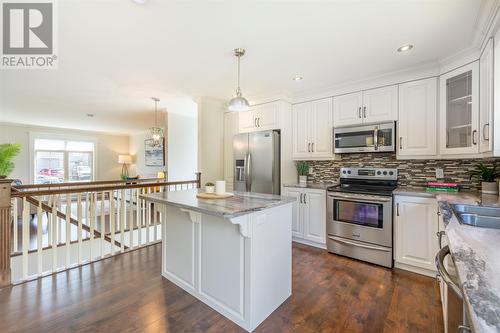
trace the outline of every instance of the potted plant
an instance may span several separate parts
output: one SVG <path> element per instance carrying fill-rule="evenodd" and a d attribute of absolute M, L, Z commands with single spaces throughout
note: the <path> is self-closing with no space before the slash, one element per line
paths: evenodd
<path fill-rule="evenodd" d="M 0 144 L 0 179 L 5 179 L 14 169 L 14 164 L 12 161 L 15 156 L 19 154 L 22 145 L 16 144 Z"/>
<path fill-rule="evenodd" d="M 307 177 L 309 173 L 309 163 L 305 161 L 300 161 L 296 162 L 296 167 L 299 179 L 299 185 L 304 186 L 308 185 L 307 184 Z"/>
<path fill-rule="evenodd" d="M 491 167 L 486 166 L 482 163 L 479 163 L 475 168 L 475 169 L 470 172 L 470 179 L 475 178 L 481 180 L 481 192 L 487 194 L 498 194 L 499 189 L 497 183 L 495 179 L 500 176 L 500 172 L 496 170 L 498 169 L 496 165 Z"/>
<path fill-rule="evenodd" d="M 205 192 L 208 193 L 214 193 L 215 189 L 215 184 L 211 182 L 207 182 L 205 185 Z"/>

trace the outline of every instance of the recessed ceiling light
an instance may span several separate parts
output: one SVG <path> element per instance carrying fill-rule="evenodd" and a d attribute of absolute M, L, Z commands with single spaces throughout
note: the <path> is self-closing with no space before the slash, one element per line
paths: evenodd
<path fill-rule="evenodd" d="M 300 81 L 304 78 L 302 76 L 298 75 L 294 76 L 292 79 L 295 81 Z"/>
<path fill-rule="evenodd" d="M 406 52 L 411 50 L 414 46 L 411 44 L 407 44 L 402 46 L 397 49 L 398 52 Z"/>

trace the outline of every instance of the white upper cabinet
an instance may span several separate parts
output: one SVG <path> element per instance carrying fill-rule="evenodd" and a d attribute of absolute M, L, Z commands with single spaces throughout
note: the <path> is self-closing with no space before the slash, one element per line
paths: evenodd
<path fill-rule="evenodd" d="M 334 97 L 334 126 L 337 127 L 393 121 L 397 120 L 398 114 L 398 89 L 397 85 L 367 90 Z"/>
<path fill-rule="evenodd" d="M 479 64 L 480 70 L 480 85 L 479 89 L 480 93 L 479 108 L 479 113 L 480 149 L 479 147 L 481 153 L 493 151 L 492 125 L 493 119 L 493 64 L 494 60 L 493 53 L 494 42 L 492 38 L 490 38 L 481 55 Z"/>
<path fill-rule="evenodd" d="M 363 91 L 363 124 L 392 121 L 397 120 L 398 106 L 398 87 L 396 85 L 368 90 Z"/>
<path fill-rule="evenodd" d="M 440 154 L 475 154 L 479 152 L 479 90 L 479 62 L 476 61 L 444 74 L 440 76 L 439 82 L 440 100 Z"/>
<path fill-rule="evenodd" d="M 293 147 L 292 152 L 293 159 L 326 159 L 333 158 L 333 149 L 332 145 L 333 139 L 333 127 L 332 98 L 325 99 L 293 105 L 292 113 L 292 136 L 293 138 L 292 143 Z"/>
<path fill-rule="evenodd" d="M 334 123 L 335 127 L 347 126 L 351 125 L 362 124 L 363 121 L 362 114 L 363 95 L 362 92 L 357 92 L 348 94 L 337 96 L 333 98 L 334 119 Z"/>
<path fill-rule="evenodd" d="M 437 78 L 430 78 L 428 79 L 413 81 L 399 85 L 399 101 L 398 132 L 399 134 L 397 156 L 419 156 L 436 155 L 437 151 Z"/>
<path fill-rule="evenodd" d="M 239 112 L 239 132 L 248 132 L 269 130 L 274 129 L 280 129 L 279 120 L 279 116 L 280 106 L 278 102 L 273 103 L 269 103 L 263 104 L 256 106 L 251 107 L 249 111 Z"/>

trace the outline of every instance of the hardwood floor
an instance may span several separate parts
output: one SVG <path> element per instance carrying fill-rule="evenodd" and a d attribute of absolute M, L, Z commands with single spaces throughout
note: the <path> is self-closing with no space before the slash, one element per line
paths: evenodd
<path fill-rule="evenodd" d="M 245 332 L 241 328 L 165 279 L 160 276 L 161 245 L 155 245 L 89 265 L 6 289 L 0 291 L 0 331 L 5 332 Z M 438 285 L 433 279 L 395 269 L 391 270 L 330 254 L 325 251 L 293 243 L 293 295 L 253 332 L 345 332 L 443 332 L 443 326 Z"/>

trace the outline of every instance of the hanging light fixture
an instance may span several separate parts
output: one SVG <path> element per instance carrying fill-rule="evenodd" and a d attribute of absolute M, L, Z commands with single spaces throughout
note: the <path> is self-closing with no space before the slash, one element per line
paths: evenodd
<path fill-rule="evenodd" d="M 158 147 L 162 146 L 163 142 L 163 137 L 164 133 L 163 132 L 163 128 L 159 127 L 158 124 L 158 105 L 159 99 L 155 97 L 152 97 L 153 102 L 154 100 L 155 106 L 155 121 L 154 126 L 150 128 L 150 136 L 153 141 L 153 145 L 157 147 Z"/>
<path fill-rule="evenodd" d="M 236 91 L 236 97 L 232 98 L 229 102 L 228 109 L 231 111 L 244 111 L 248 109 L 249 108 L 249 104 L 247 100 L 242 95 L 240 87 L 240 59 L 245 53 L 245 49 L 241 48 L 237 48 L 235 49 L 234 50 L 234 55 L 237 57 L 238 61 L 238 85 Z"/>

